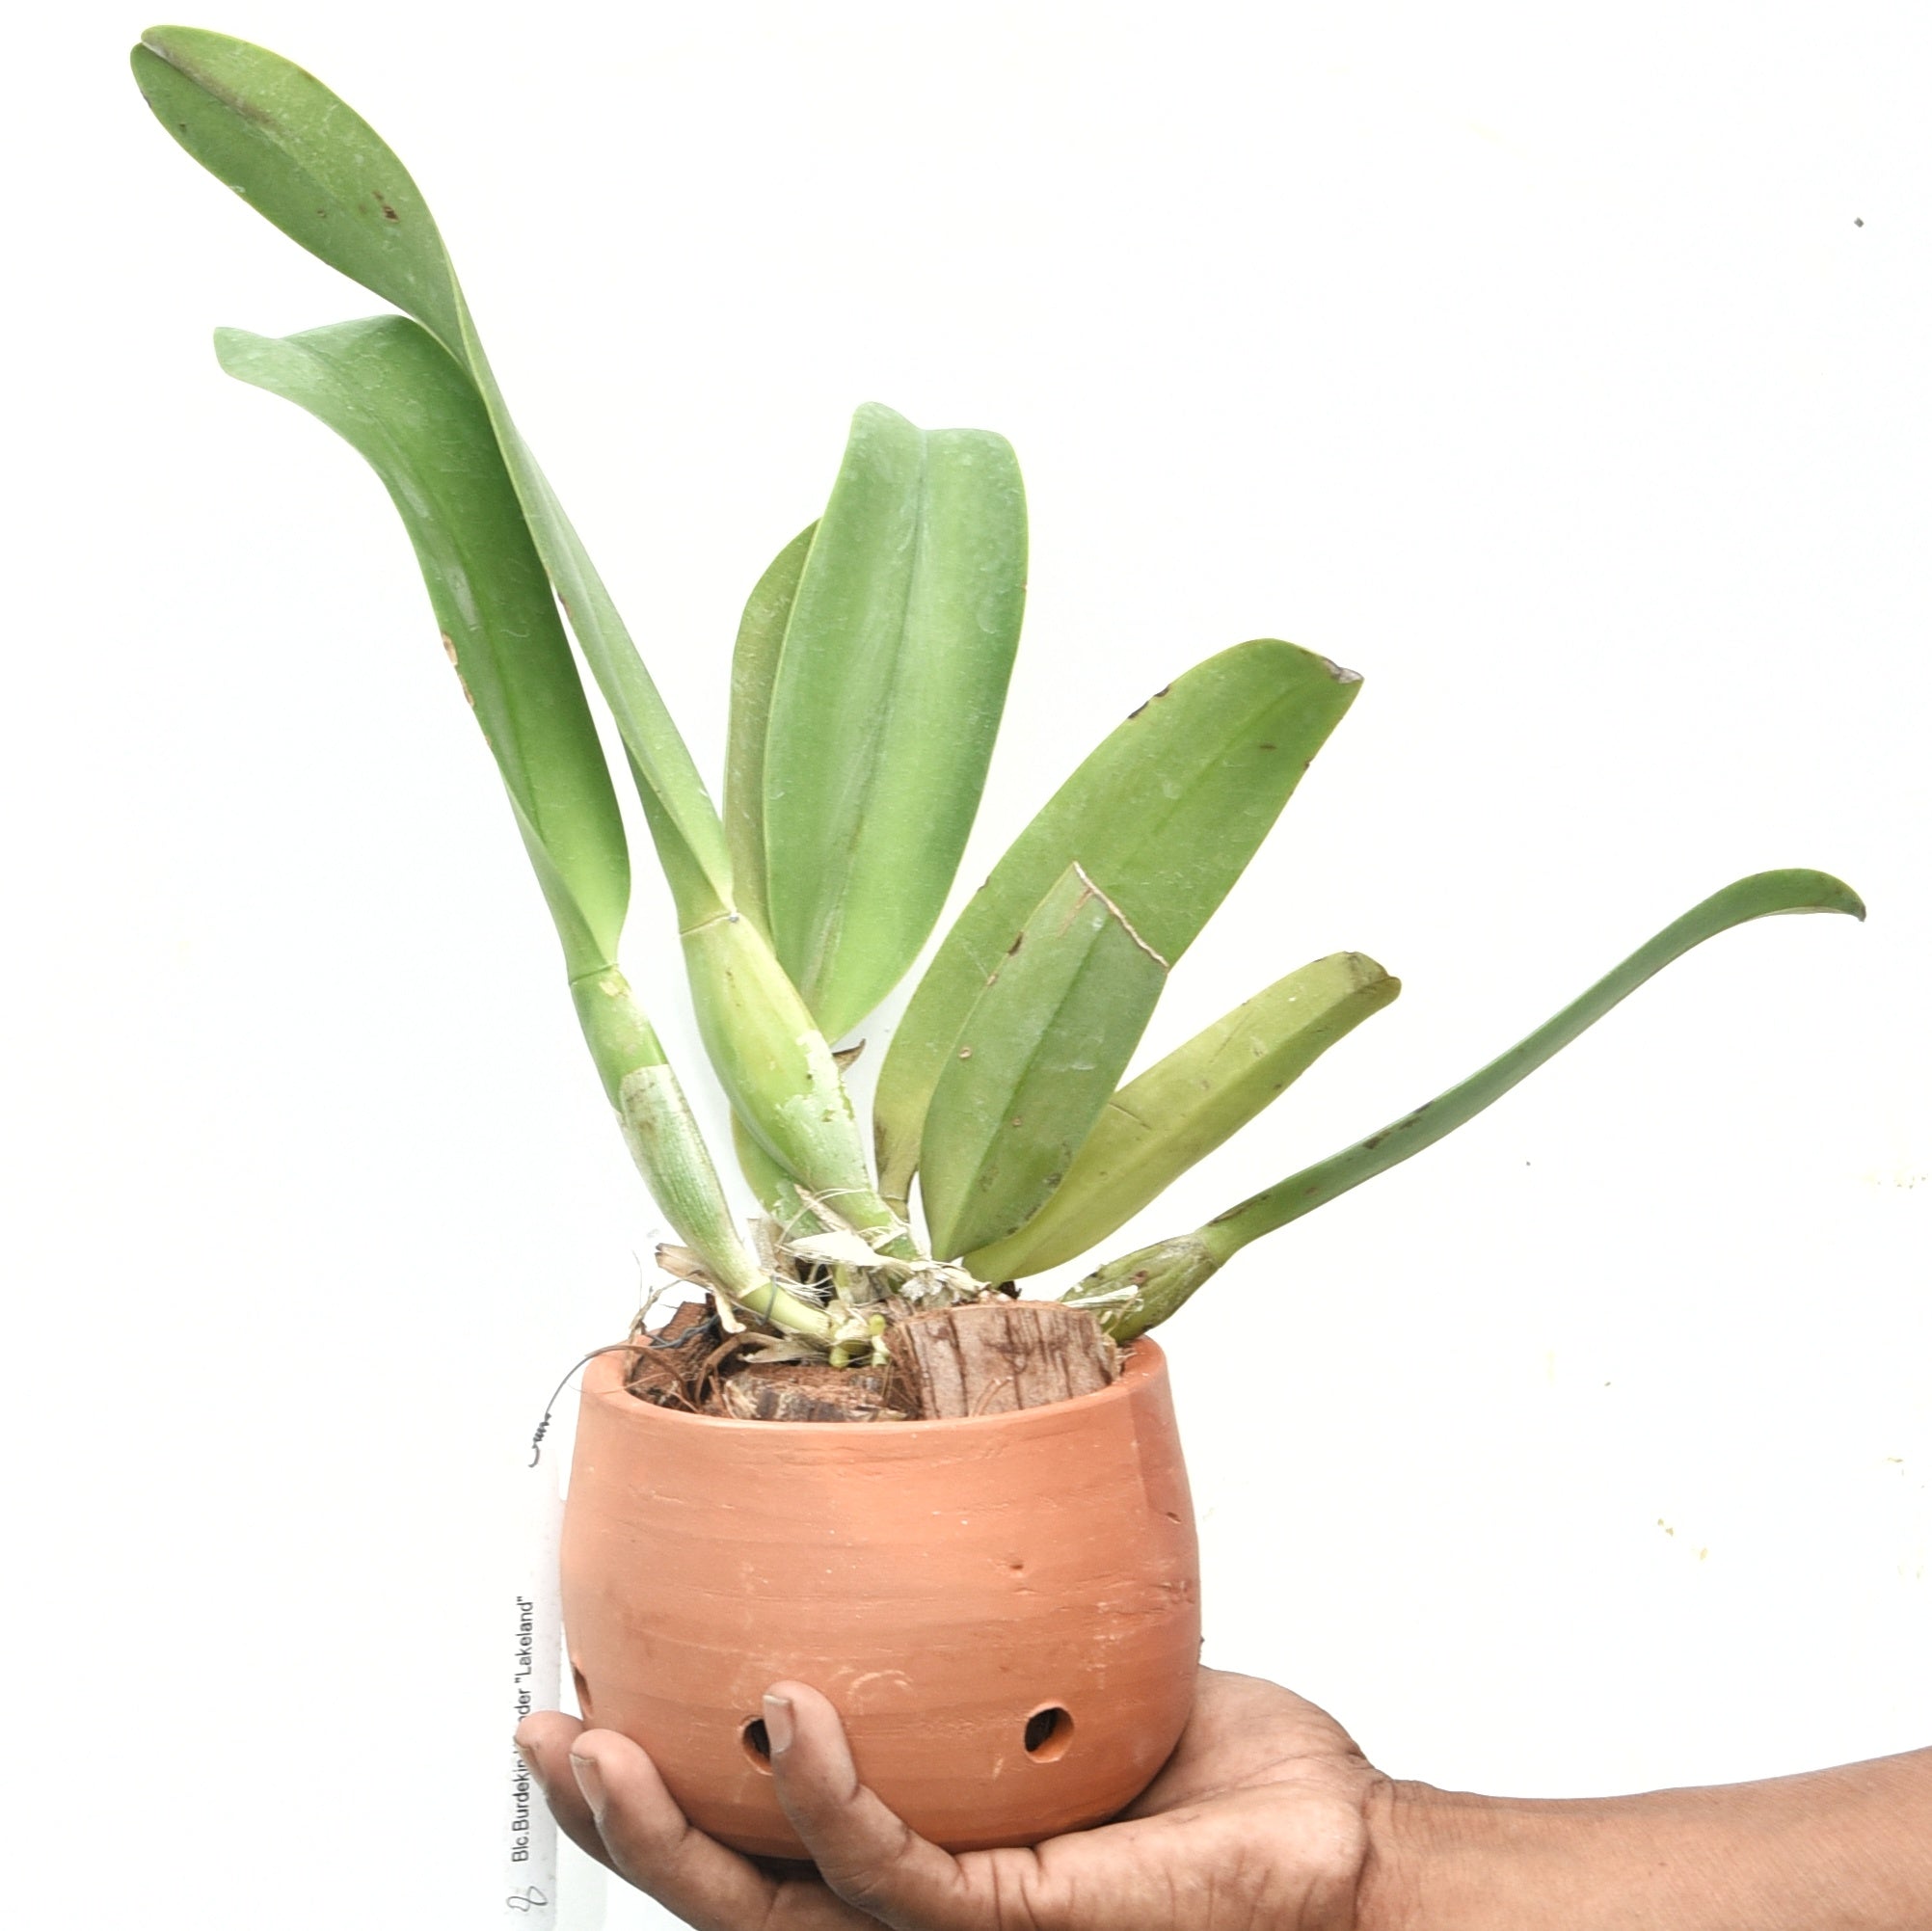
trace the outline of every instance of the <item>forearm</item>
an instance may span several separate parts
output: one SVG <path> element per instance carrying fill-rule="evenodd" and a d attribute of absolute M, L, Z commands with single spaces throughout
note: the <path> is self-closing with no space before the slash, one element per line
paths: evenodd
<path fill-rule="evenodd" d="M 1932 1749 L 1842 1768 L 1756 1783 L 1577 1802 L 1483 1798 L 1401 1783 L 1382 1787 L 1371 1806 L 1371 1857 L 1362 1887 L 1359 1931 L 1923 1931 L 1932 1924 Z"/>

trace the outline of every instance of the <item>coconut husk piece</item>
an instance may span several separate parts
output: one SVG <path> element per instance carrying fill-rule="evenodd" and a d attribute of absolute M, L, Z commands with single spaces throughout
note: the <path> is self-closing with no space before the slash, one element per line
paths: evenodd
<path fill-rule="evenodd" d="M 634 1331 L 631 1338 L 636 1350 L 625 1385 L 632 1395 L 656 1405 L 691 1411 L 700 1408 L 700 1391 L 705 1372 L 720 1335 L 715 1320 L 705 1301 L 685 1301 L 677 1305 L 664 1325 L 655 1331 Z"/>
<path fill-rule="evenodd" d="M 906 1419 L 888 1400 L 889 1370 L 884 1367 L 834 1368 L 819 1360 L 759 1359 L 759 1352 L 775 1347 L 770 1337 L 744 1332 L 725 1336 L 704 1302 L 678 1305 L 662 1328 L 633 1337 L 638 1348 L 626 1384 L 632 1395 L 654 1404 L 686 1411 L 755 1420 L 849 1422 Z"/>
<path fill-rule="evenodd" d="M 636 1398 L 685 1411 L 759 1420 L 852 1423 L 987 1414 L 1045 1406 L 1104 1388 L 1117 1376 L 1117 1351 L 1089 1311 L 1061 1304 L 1003 1299 L 915 1313 L 890 1296 L 878 1305 L 890 1316 L 885 1337 L 887 1364 L 835 1368 L 822 1362 L 756 1358 L 771 1339 L 748 1333 L 724 1334 L 704 1302 L 681 1303 L 660 1329 L 634 1337 L 638 1349 L 626 1385 Z"/>
<path fill-rule="evenodd" d="M 882 1367 L 835 1368 L 823 1363 L 744 1363 L 718 1379 L 715 1410 L 740 1419 L 801 1422 L 862 1422 L 908 1419 L 904 1410 L 894 1407 L 888 1398 L 889 1371 Z"/>
<path fill-rule="evenodd" d="M 925 1418 L 961 1417 L 1035 1408 L 1098 1391 L 1118 1377 L 1117 1349 L 1089 1311 L 1058 1303 L 1001 1299 L 928 1311 L 890 1327 L 884 1339 L 894 1369 L 893 1398 Z"/>

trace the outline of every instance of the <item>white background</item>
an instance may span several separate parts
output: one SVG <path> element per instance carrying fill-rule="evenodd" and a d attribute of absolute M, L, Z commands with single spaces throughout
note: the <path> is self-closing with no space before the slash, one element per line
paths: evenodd
<path fill-rule="evenodd" d="M 1307 957 L 1357 947 L 1404 977 L 1406 995 L 1119 1242 L 1176 1231 L 1460 1079 L 1708 890 L 1758 868 L 1814 864 L 1855 883 L 1872 917 L 1754 925 L 1693 954 L 1459 1138 L 1243 1256 L 1167 1330 L 1203 1527 L 1210 1661 L 1275 1676 L 1328 1704 L 1389 1771 L 1483 1790 L 1564 1795 L 1768 1775 L 1932 1741 L 1932 1052 L 1928 850 L 1928 39 L 1920 8 L 878 6 L 415 7 L 231 0 L 210 24 L 276 45 L 330 80 L 403 152 L 441 218 L 505 387 L 710 771 L 718 764 L 730 635 L 758 569 L 818 507 L 857 401 L 1009 434 L 1029 475 L 1034 557 L 1027 639 L 968 884 L 1103 731 L 1183 666 L 1247 635 L 1285 634 L 1363 672 L 1365 689 L 1252 871 L 1175 977 L 1150 1054 Z M 543 910 L 384 495 L 344 444 L 214 367 L 214 324 L 284 333 L 375 306 L 242 208 L 151 124 L 122 60 L 140 18 L 88 3 L 14 36 L 9 115 L 12 532 L 6 692 L 7 1441 L 23 1585 L 10 1588 L 10 1915 L 56 1927 L 494 1923 L 509 1489 L 549 1388 L 573 1356 L 623 1331 L 654 1223 L 582 1058 Z M 640 886 L 627 955 L 695 1083 L 661 896 Z"/>

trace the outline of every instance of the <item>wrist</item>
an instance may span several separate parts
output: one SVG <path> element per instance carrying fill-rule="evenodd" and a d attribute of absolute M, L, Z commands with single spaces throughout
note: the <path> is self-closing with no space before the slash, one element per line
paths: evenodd
<path fill-rule="evenodd" d="M 1484 1829 L 1489 1799 L 1449 1792 L 1414 1781 L 1382 1779 L 1370 1793 L 1365 1809 L 1369 1844 L 1358 1890 L 1355 1931 L 1448 1931 L 1453 1919 L 1444 1916 L 1449 1900 L 1464 1896 L 1488 1876 L 1491 1916 L 1487 1931 L 1517 1931 L 1512 1901 L 1499 1894 L 1498 1872 L 1481 1868 L 1494 1860 Z"/>
<path fill-rule="evenodd" d="M 1369 1810 L 1369 1850 L 1358 1898 L 1356 1931 L 1601 1931 L 1641 1922 L 1650 1931 L 1716 1931 L 1681 1893 L 1680 1872 L 1697 1863 L 1696 1848 L 1679 1829 L 1657 1829 L 1664 1819 L 1637 1815 L 1627 1800 L 1544 1801 L 1495 1798 L 1440 1789 L 1421 1783 L 1391 1781 L 1373 1794 Z"/>

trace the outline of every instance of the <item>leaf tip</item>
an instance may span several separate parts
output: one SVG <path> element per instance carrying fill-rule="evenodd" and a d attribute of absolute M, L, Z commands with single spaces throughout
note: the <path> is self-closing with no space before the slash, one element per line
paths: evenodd
<path fill-rule="evenodd" d="M 1399 985 L 1377 960 L 1367 954 L 1351 951 L 1341 955 L 1355 987 L 1361 989 L 1386 981 Z"/>
<path fill-rule="evenodd" d="M 129 49 L 129 66 L 137 86 L 151 106 L 155 106 L 150 84 L 156 80 L 155 68 L 172 67 L 163 37 L 172 30 L 164 28 L 148 29 Z"/>
<path fill-rule="evenodd" d="M 194 56 L 198 47 L 239 47 L 248 44 L 210 30 L 172 24 L 159 24 L 145 29 L 131 55 L 137 61 L 145 54 L 196 79 Z"/>
<path fill-rule="evenodd" d="M 881 430 L 901 430 L 913 427 L 909 419 L 888 405 L 875 401 L 867 401 L 858 405 L 851 419 L 850 435 L 853 440 L 861 439 L 866 433 Z"/>
<path fill-rule="evenodd" d="M 1759 874 L 1767 879 L 1777 879 L 1792 888 L 1795 901 L 1786 909 L 1796 912 L 1821 912 L 1844 914 L 1864 923 L 1868 910 L 1861 896 L 1845 882 L 1829 873 L 1807 870 L 1783 873 Z"/>
<path fill-rule="evenodd" d="M 217 362 L 225 373 L 239 380 L 253 383 L 255 379 L 252 369 L 258 362 L 261 351 L 275 347 L 274 340 L 238 328 L 225 326 L 216 328 L 211 338 Z"/>

